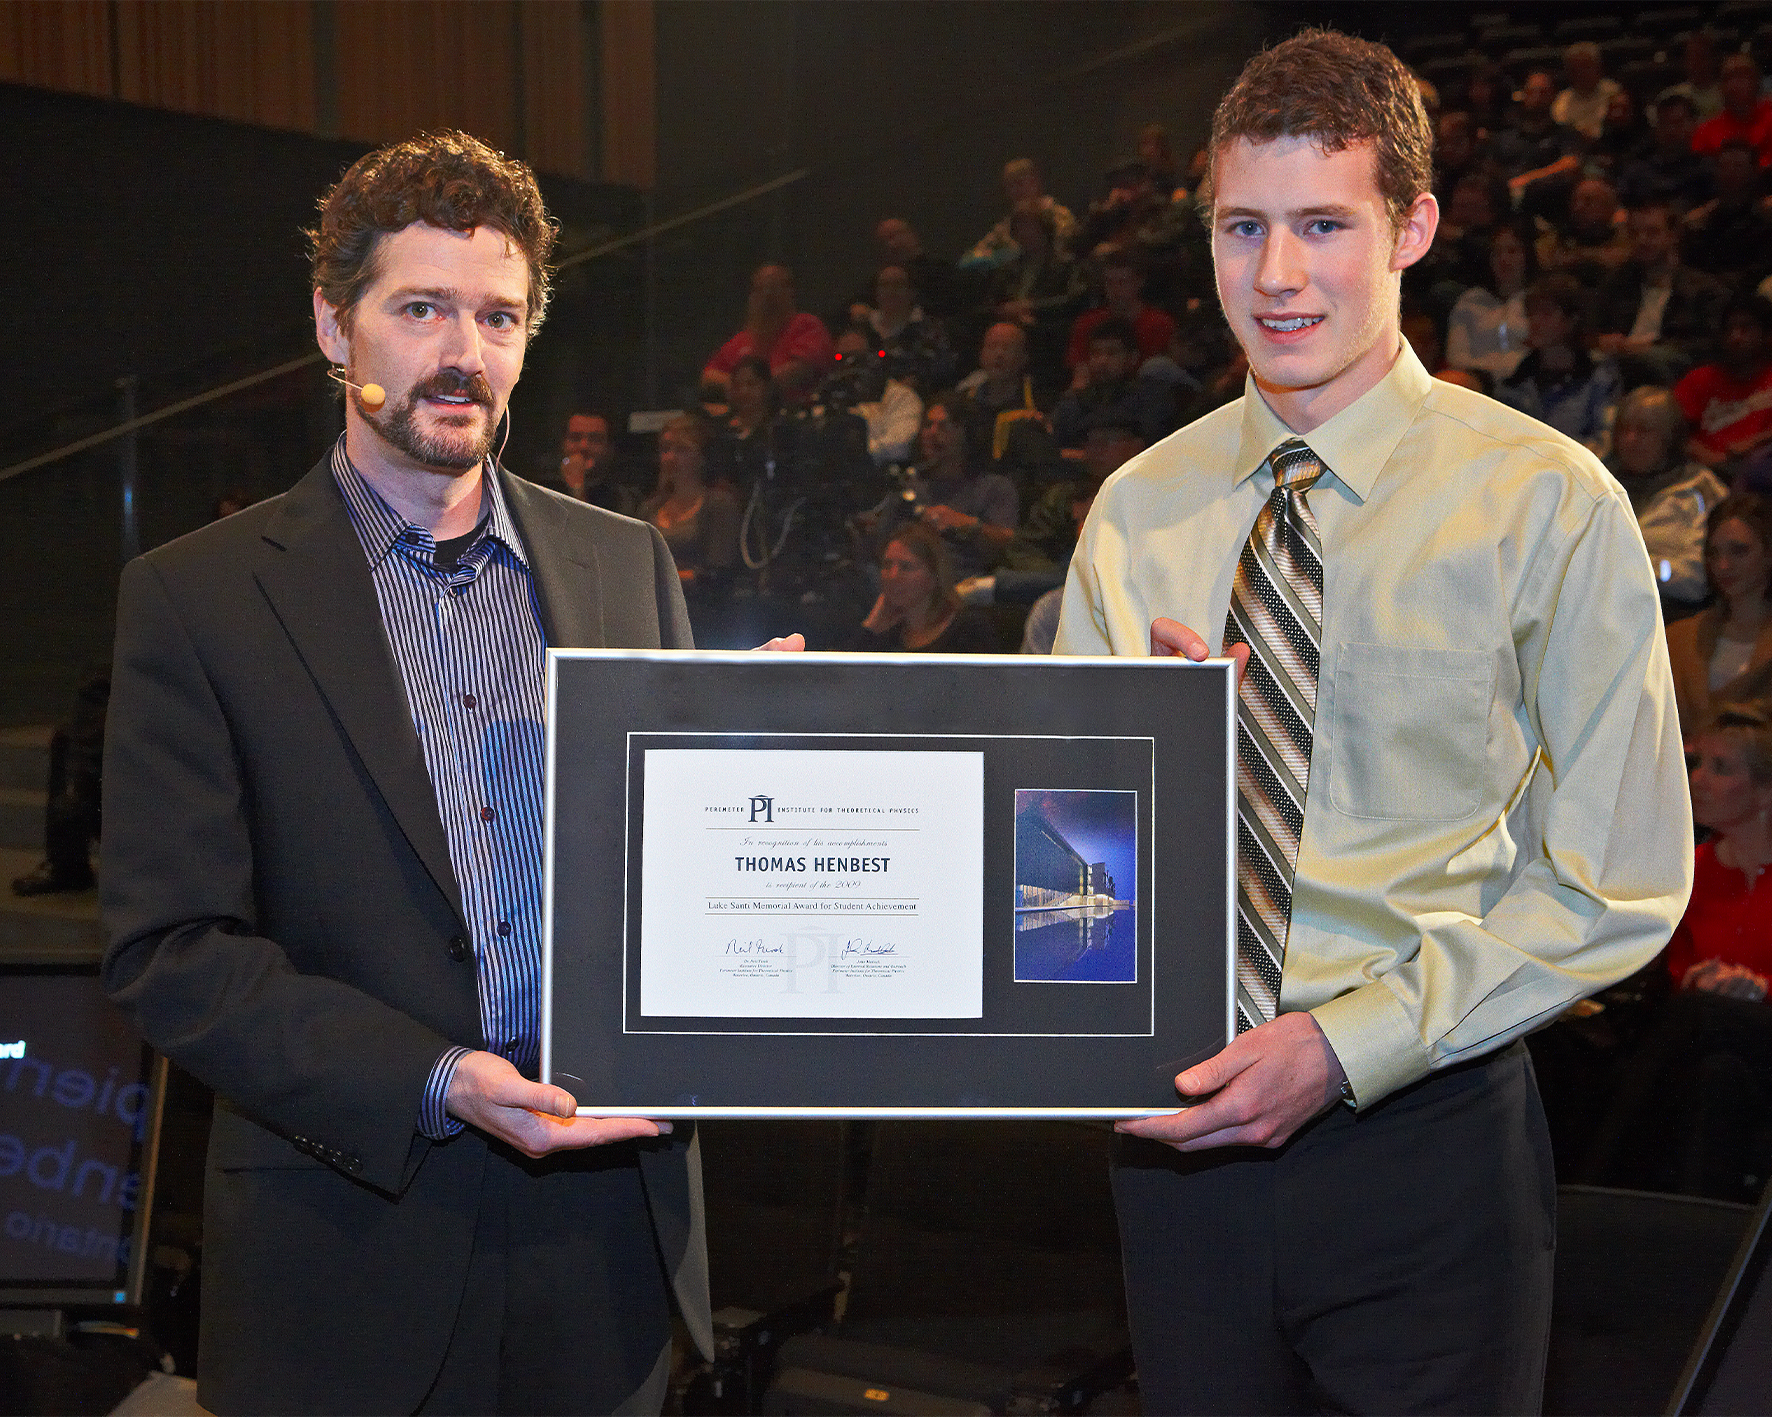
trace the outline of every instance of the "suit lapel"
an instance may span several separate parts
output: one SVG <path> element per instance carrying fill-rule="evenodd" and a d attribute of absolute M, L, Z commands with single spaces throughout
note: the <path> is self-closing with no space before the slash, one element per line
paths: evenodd
<path fill-rule="evenodd" d="M 400 677 L 387 640 L 368 564 L 326 458 L 286 495 L 264 538 L 267 544 L 255 576 L 283 626 L 408 841 L 459 917 L 463 908 L 435 798 Z"/>
<path fill-rule="evenodd" d="M 599 566 L 596 550 L 589 536 L 571 536 L 566 525 L 568 509 L 542 489 L 501 469 L 498 474 L 506 505 L 522 537 L 536 589 L 547 645 L 556 648 L 598 648 L 606 644 Z"/>

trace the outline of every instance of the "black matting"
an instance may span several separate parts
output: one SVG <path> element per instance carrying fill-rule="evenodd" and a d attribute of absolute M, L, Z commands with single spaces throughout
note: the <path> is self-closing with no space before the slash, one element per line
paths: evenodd
<path fill-rule="evenodd" d="M 1228 662 L 992 657 L 781 655 L 550 651 L 549 955 L 544 1017 L 544 1075 L 571 1089 L 588 1110 L 666 1116 L 746 1112 L 1130 1113 L 1174 1108 L 1173 1075 L 1227 1042 L 1232 938 L 1228 911 L 1233 829 L 1230 760 L 1231 669 Z M 647 747 L 981 751 L 984 755 L 984 1011 L 982 1019 L 694 1019 L 649 1017 L 640 1013 L 638 948 L 642 849 L 641 812 Z M 1018 788 L 1137 792 L 1136 980 L 1109 984 L 1014 982 L 1015 793 Z"/>

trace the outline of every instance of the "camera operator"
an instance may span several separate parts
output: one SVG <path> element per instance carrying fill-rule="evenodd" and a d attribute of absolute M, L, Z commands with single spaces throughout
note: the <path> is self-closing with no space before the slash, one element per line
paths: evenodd
<path fill-rule="evenodd" d="M 816 402 L 828 411 L 852 412 L 866 423 L 868 454 L 877 467 L 908 460 L 922 420 L 923 401 L 909 384 L 889 374 L 886 358 L 866 327 L 850 326 L 836 340 L 838 367 L 816 396 Z"/>

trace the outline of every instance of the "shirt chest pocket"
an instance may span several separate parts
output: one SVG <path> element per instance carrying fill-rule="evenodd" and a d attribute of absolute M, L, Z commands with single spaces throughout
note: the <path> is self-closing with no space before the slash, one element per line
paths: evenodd
<path fill-rule="evenodd" d="M 1331 806 L 1348 817 L 1452 822 L 1472 814 L 1481 800 L 1494 675 L 1493 657 L 1486 652 L 1441 650 L 1344 642 L 1338 646 L 1329 716 L 1329 794 Z"/>

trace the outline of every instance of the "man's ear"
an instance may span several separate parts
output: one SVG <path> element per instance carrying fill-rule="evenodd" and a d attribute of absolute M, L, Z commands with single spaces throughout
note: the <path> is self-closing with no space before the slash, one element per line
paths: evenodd
<path fill-rule="evenodd" d="M 313 293 L 313 303 L 317 343 L 329 362 L 339 365 L 349 364 L 349 342 L 341 323 L 338 310 L 327 301 L 320 289 L 316 288 Z"/>
<path fill-rule="evenodd" d="M 1392 271 L 1400 271 L 1418 262 L 1430 250 L 1439 222 L 1439 210 L 1437 199 L 1430 193 L 1423 192 L 1412 203 L 1397 234 L 1391 265 Z"/>

